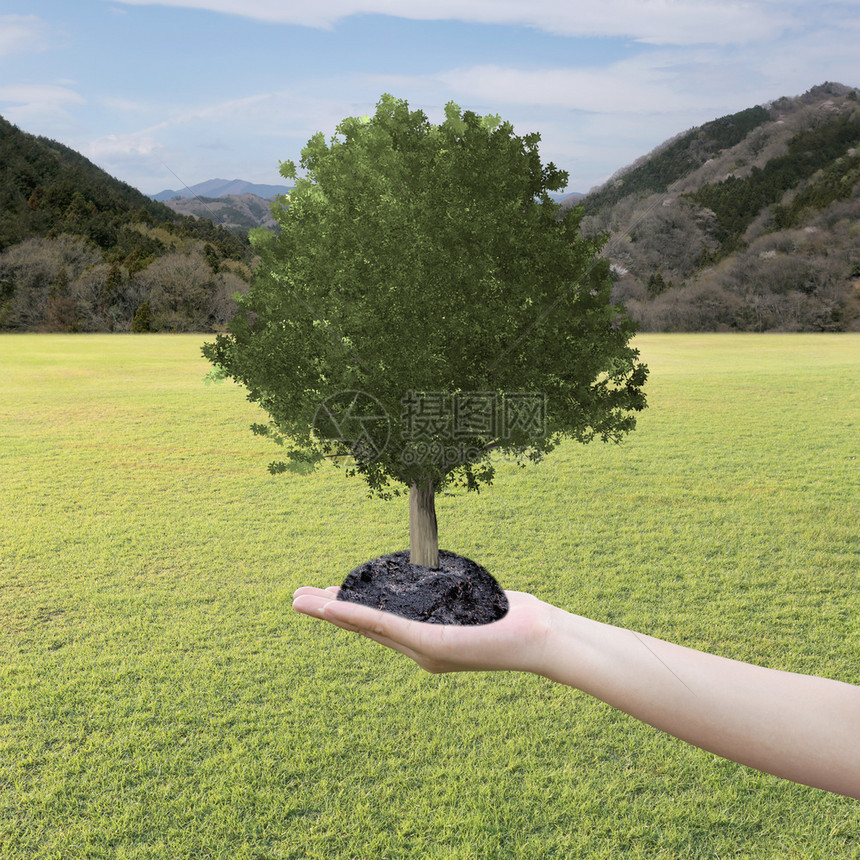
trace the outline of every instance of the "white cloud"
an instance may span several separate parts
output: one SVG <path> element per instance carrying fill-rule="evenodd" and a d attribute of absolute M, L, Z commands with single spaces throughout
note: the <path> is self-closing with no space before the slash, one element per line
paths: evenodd
<path fill-rule="evenodd" d="M 48 48 L 48 26 L 46 22 L 34 15 L 0 15 L 0 58 L 16 54 L 31 52 L 43 51 Z"/>
<path fill-rule="evenodd" d="M 123 133 L 110 133 L 92 140 L 82 147 L 82 152 L 97 163 L 115 165 L 136 159 L 151 160 L 156 164 L 161 155 L 169 152 L 172 142 L 184 140 L 184 150 L 189 153 L 195 148 L 228 149 L 223 143 L 212 144 L 218 134 L 230 134 L 231 130 L 251 126 L 265 117 L 267 111 L 255 109 L 275 98 L 278 94 L 257 94 L 246 98 L 213 103 L 203 106 L 187 107 L 179 105 L 169 109 L 169 118 L 145 128 Z M 125 112 L 139 112 L 152 109 L 139 103 L 118 101 L 116 108 Z"/>
<path fill-rule="evenodd" d="M 504 106 L 552 109 L 558 115 L 571 112 L 644 118 L 732 108 L 737 102 L 739 88 L 753 76 L 745 67 L 740 71 L 722 64 L 723 53 L 717 48 L 656 49 L 605 66 L 536 68 L 495 65 L 479 65 L 446 70 L 427 77 L 377 75 L 366 78 L 375 88 L 396 93 L 410 92 L 419 97 L 421 103 L 442 103 L 451 99 L 472 110 L 504 113 Z"/>
<path fill-rule="evenodd" d="M 451 92 L 460 93 L 469 100 L 492 104 L 538 105 L 600 113 L 606 112 L 639 113 L 643 114 L 690 107 L 694 99 L 685 99 L 680 105 L 669 81 L 650 63 L 632 60 L 606 68 L 567 68 L 527 70 L 489 65 L 448 71 L 437 77 Z"/>
<path fill-rule="evenodd" d="M 447 69 L 426 76 L 390 75 L 368 75 L 365 79 L 380 91 L 417 94 L 421 103 L 443 103 L 451 98 L 470 110 L 495 112 L 506 105 L 628 117 L 665 116 L 688 114 L 718 116 L 786 95 L 793 96 L 827 80 L 858 86 L 856 48 L 851 39 L 835 40 L 831 21 L 821 26 L 788 35 L 781 39 L 753 46 L 697 46 L 657 47 L 637 52 L 623 60 L 590 66 L 519 67 L 514 64 L 484 64 Z"/>
<path fill-rule="evenodd" d="M 313 3 L 288 3 L 281 0 L 117 0 L 128 5 L 157 5 L 199 9 L 251 18 L 256 20 L 328 28 L 344 17 L 356 14 L 380 14 L 416 20 L 452 20 L 477 23 L 527 26 L 562 36 L 603 36 L 624 37 L 651 44 L 745 44 L 769 37 L 791 25 L 793 20 L 780 5 L 760 0 L 605 0 L 598 2 L 560 2 L 556 0 L 388 0 L 319 0 Z"/>
<path fill-rule="evenodd" d="M 99 163 L 120 160 L 152 157 L 164 147 L 155 139 L 153 131 L 144 131 L 125 134 L 109 134 L 91 141 L 83 153 L 94 161 Z"/>
<path fill-rule="evenodd" d="M 25 129 L 42 127 L 59 128 L 73 121 L 73 116 L 67 108 L 86 104 L 86 100 L 78 93 L 68 87 L 55 85 L 14 85 L 0 87 L 0 113 L 10 121 Z"/>
<path fill-rule="evenodd" d="M 178 180 L 191 184 L 217 176 L 237 177 L 253 181 L 277 184 L 279 160 L 298 159 L 300 149 L 313 133 L 322 130 L 329 134 L 343 117 L 355 112 L 347 100 L 331 96 L 332 82 L 304 87 L 302 94 L 286 91 L 262 92 L 243 98 L 191 105 L 177 104 L 146 112 L 151 116 L 167 118 L 140 128 L 129 128 L 132 116 L 115 117 L 127 129 L 79 142 L 76 148 L 113 175 L 122 175 L 142 190 L 155 191 L 168 187 L 176 188 Z"/>

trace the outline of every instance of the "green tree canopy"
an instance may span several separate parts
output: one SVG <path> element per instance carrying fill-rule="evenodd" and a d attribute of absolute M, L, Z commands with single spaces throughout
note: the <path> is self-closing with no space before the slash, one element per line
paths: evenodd
<path fill-rule="evenodd" d="M 281 175 L 296 182 L 291 193 L 272 207 L 281 231 L 254 231 L 251 242 L 262 260 L 227 332 L 203 347 L 204 356 L 244 386 L 272 420 L 253 429 L 287 445 L 287 464 L 271 464 L 272 471 L 310 466 L 326 457 L 350 457 L 350 474 L 361 473 L 374 493 L 388 499 L 390 481 L 428 495 L 435 529 L 432 494 L 452 482 L 476 491 L 495 476 L 489 453 L 496 448 L 514 454 L 520 463 L 539 460 L 566 436 L 585 443 L 595 437 L 617 441 L 635 426 L 634 412 L 643 409 L 646 369 L 629 343 L 634 325 L 611 301 L 608 262 L 597 257 L 605 238 L 586 240 L 577 234 L 582 210 L 560 211 L 547 192 L 565 188 L 568 174 L 539 160 L 539 134 L 515 136 L 512 124 L 447 105 L 445 122 L 434 126 L 421 111 L 410 111 L 406 102 L 384 94 L 373 117 L 344 119 L 329 142 L 318 132 L 302 151 L 300 164 L 307 176 L 299 178 L 294 162 L 283 163 Z M 454 411 L 480 405 L 480 419 L 464 422 Z M 454 448 L 469 456 L 432 455 Z M 451 409 L 432 409 L 447 398 Z M 425 435 L 418 439 L 416 416 Z"/>

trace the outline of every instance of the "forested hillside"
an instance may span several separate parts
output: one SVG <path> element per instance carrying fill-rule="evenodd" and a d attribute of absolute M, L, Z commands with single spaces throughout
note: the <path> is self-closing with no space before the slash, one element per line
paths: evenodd
<path fill-rule="evenodd" d="M 205 220 L 182 216 L 105 173 L 81 155 L 57 142 L 24 133 L 0 116 L 0 330 L 45 331 L 213 330 L 222 327 L 235 310 L 231 296 L 246 289 L 254 261 L 247 240 Z"/>
<path fill-rule="evenodd" d="M 738 330 L 839 331 L 860 329 L 860 92 L 839 84 L 824 84 L 797 98 L 786 98 L 728 116 L 679 135 L 610 179 L 580 201 L 585 213 L 581 227 L 586 234 L 610 233 L 604 253 L 611 261 L 617 279 L 614 294 L 646 331 Z"/>

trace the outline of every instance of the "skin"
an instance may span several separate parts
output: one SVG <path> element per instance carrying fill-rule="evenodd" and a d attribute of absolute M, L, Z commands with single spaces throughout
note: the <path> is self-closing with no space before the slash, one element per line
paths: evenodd
<path fill-rule="evenodd" d="M 293 609 L 361 635 L 404 654 L 430 673 L 501 670 L 530 672 L 583 691 L 656 728 L 712 753 L 785 779 L 860 799 L 860 687 L 829 679 L 765 668 L 705 653 L 566 612 L 525 592 L 506 591 L 510 607 L 504 618 L 483 626 L 431 625 L 336 599 L 339 588 L 301 587 L 294 594 Z"/>

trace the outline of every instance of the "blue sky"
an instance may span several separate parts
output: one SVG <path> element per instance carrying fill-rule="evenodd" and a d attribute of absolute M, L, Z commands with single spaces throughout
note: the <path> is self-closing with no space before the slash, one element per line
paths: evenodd
<path fill-rule="evenodd" d="M 0 0 L 0 114 L 26 131 L 56 139 L 80 151 L 110 173 L 149 194 L 186 184 L 217 178 L 280 184 L 279 162 L 298 158 L 303 144 L 318 130 L 330 136 L 342 117 L 369 114 L 384 91 L 403 99 L 438 123 L 448 100 L 480 113 L 500 113 L 521 134 L 540 132 L 542 158 L 570 172 L 569 191 L 586 191 L 666 139 L 708 120 L 786 95 L 797 95 L 826 80 L 860 86 L 860 0 L 830 3 L 802 0 L 575 0 L 159 0 Z"/>

